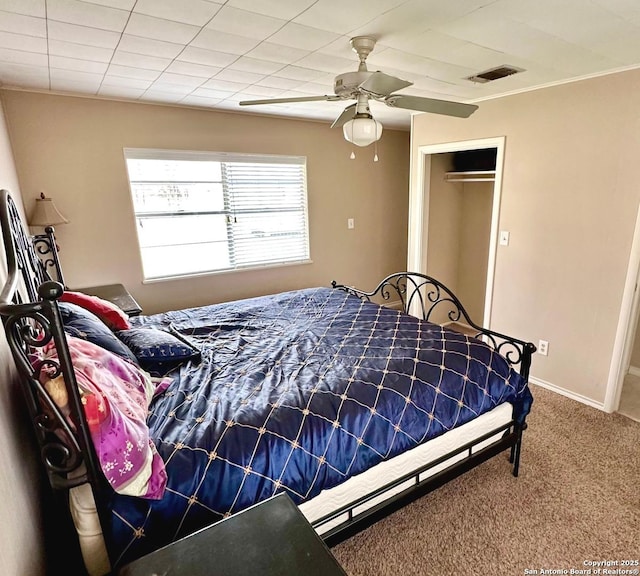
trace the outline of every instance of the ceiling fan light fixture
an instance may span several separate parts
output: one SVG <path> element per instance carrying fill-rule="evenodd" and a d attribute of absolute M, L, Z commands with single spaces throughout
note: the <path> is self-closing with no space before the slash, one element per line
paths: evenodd
<path fill-rule="evenodd" d="M 381 137 L 383 129 L 383 125 L 378 121 L 370 117 L 356 117 L 346 122 L 343 126 L 343 133 L 346 140 L 360 147 L 365 147 L 379 140 Z"/>

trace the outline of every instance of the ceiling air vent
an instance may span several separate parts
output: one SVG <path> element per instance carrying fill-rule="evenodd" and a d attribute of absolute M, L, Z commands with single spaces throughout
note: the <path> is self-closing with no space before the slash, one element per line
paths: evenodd
<path fill-rule="evenodd" d="M 524 71 L 524 69 L 503 65 L 467 78 L 469 81 L 480 83 L 485 83 L 500 79 Z"/>

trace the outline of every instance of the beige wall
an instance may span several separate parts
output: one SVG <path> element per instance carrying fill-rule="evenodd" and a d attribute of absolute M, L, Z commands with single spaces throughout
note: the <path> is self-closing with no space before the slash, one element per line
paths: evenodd
<path fill-rule="evenodd" d="M 493 184 L 484 182 L 476 183 L 451 182 L 445 181 L 445 173 L 452 170 L 453 153 L 431 154 L 427 253 L 427 274 L 441 281 L 456 294 L 474 322 L 482 326 L 483 320 L 493 193 Z M 448 319 L 441 314 L 432 316 L 432 320 L 444 322 Z"/>
<path fill-rule="evenodd" d="M 510 246 L 498 248 L 491 327 L 536 342 L 541 338 L 549 341 L 549 357 L 535 355 L 532 368 L 533 376 L 597 402 L 603 402 L 640 193 L 636 177 L 640 143 L 640 117 L 636 100 L 640 90 L 640 71 L 632 71 L 484 102 L 473 116 L 466 120 L 426 114 L 414 116 L 412 187 L 417 187 L 418 146 L 506 135 L 500 229 L 511 231 Z"/>
<path fill-rule="evenodd" d="M 25 200 L 29 207 L 42 189 L 72 222 L 57 229 L 67 284 L 74 288 L 122 281 L 149 313 L 316 285 L 328 286 L 332 280 L 372 289 L 385 275 L 405 268 L 409 165 L 409 133 L 385 129 L 378 147 L 379 163 L 372 162 L 373 148 L 356 149 L 357 159 L 349 160 L 351 148 L 339 132 L 322 123 L 163 106 L 4 91 L 9 128 Z M 133 147 L 299 155 L 307 156 L 311 264 L 205 276 L 197 278 L 143 284 L 133 215 L 122 148 Z M 348 230 L 346 224 L 349 217 L 355 218 L 355 230 Z"/>
<path fill-rule="evenodd" d="M 429 204 L 429 215 L 427 231 L 428 235 L 427 248 L 427 274 L 441 281 L 455 293 L 458 285 L 458 258 L 460 246 L 461 205 L 462 185 L 458 183 L 450 183 L 445 181 L 445 173 L 451 170 L 452 154 L 436 154 L 431 157 Z"/>
<path fill-rule="evenodd" d="M 24 576 L 45 574 L 44 548 L 40 512 L 40 479 L 38 465 L 35 460 L 35 446 L 29 430 L 30 425 L 24 417 L 24 403 L 16 382 L 16 373 L 3 330 L 0 334 L 0 463 L 0 534 L 0 571 L 6 576 Z M 21 209 L 22 204 L 16 171 L 2 107 L 0 105 L 0 187 L 10 191 Z M 4 284 L 6 277 L 6 264 L 3 250 L 0 259 L 0 285 Z"/>
<path fill-rule="evenodd" d="M 460 244 L 458 258 L 458 283 L 456 293 L 474 322 L 479 325 L 483 324 L 491 224 L 494 184 L 489 182 L 467 182 L 462 184 L 461 207 Z"/>

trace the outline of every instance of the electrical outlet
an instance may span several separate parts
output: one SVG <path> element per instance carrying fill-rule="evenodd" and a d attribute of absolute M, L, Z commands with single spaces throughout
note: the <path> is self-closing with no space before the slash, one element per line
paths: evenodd
<path fill-rule="evenodd" d="M 355 227 L 355 223 L 353 218 L 349 218 L 347 222 L 348 229 L 354 229 Z"/>
<path fill-rule="evenodd" d="M 542 355 L 547 356 L 548 354 L 548 349 L 549 345 L 548 341 L 543 340 L 539 340 L 538 349 L 538 353 Z"/>

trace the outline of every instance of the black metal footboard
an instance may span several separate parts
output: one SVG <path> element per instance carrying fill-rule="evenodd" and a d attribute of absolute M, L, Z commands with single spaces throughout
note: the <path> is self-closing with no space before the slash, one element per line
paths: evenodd
<path fill-rule="evenodd" d="M 366 495 L 313 522 L 313 527 L 322 532 L 322 526 L 347 515 L 345 519 L 321 535 L 329 546 L 336 545 L 414 500 L 436 489 L 505 450 L 510 449 L 509 462 L 513 464 L 512 474 L 518 477 L 523 432 L 527 427 L 527 423 L 513 420 L 414 470 Z M 479 326 L 474 323 L 457 297 L 440 281 L 421 273 L 402 272 L 393 274 L 384 279 L 373 291 L 369 292 L 332 282 L 332 286 L 366 301 L 399 302 L 402 312 L 439 324 L 462 322 L 472 329 L 472 336 L 482 339 L 505 358 L 527 382 L 531 364 L 532 356 L 536 349 L 534 344 Z M 420 480 L 422 474 L 466 452 L 465 457 L 457 460 L 439 472 Z M 360 512 L 354 511 L 374 499 L 391 492 L 388 498 Z M 500 439 L 476 450 L 478 445 L 501 433 Z M 398 492 L 392 491 L 413 479 L 414 483 Z"/>

